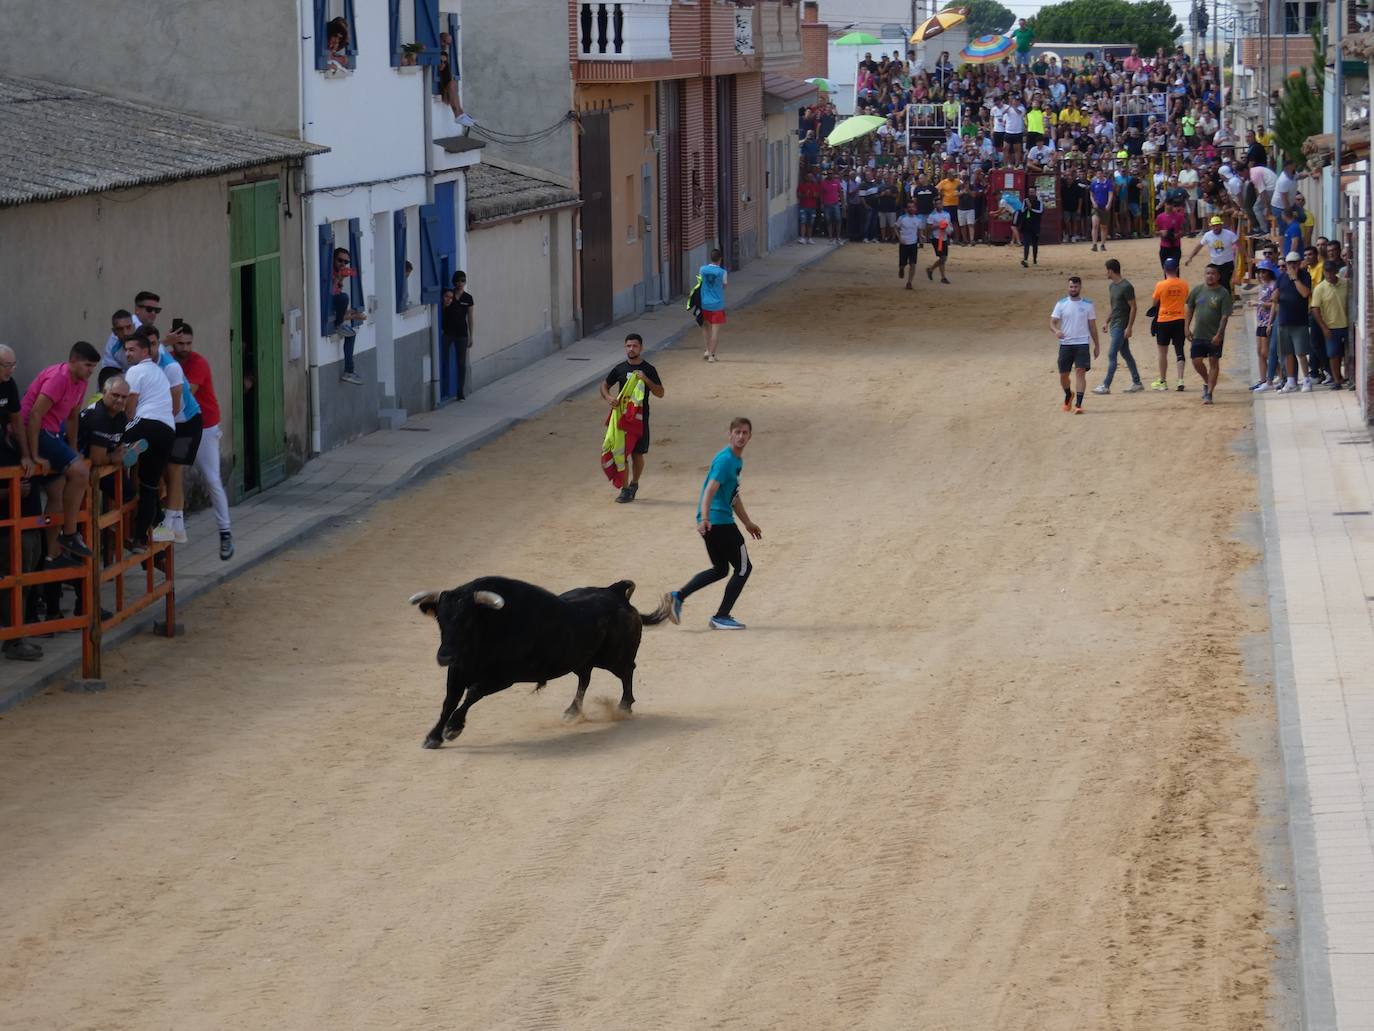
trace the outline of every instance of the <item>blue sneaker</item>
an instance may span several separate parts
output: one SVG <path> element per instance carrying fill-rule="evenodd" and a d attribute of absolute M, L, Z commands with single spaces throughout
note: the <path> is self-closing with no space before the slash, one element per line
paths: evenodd
<path fill-rule="evenodd" d="M 674 591 L 668 594 L 666 598 L 668 605 L 668 618 L 676 625 L 680 625 L 683 600 L 679 592 Z"/>
<path fill-rule="evenodd" d="M 746 628 L 746 625 L 730 617 L 713 616 L 710 620 L 710 625 L 712 629 L 733 630 L 742 630 Z"/>

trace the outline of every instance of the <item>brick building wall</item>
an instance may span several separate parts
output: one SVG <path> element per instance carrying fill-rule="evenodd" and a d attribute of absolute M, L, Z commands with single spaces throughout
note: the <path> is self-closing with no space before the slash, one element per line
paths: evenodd
<path fill-rule="evenodd" d="M 828 47 L 829 27 L 826 23 L 804 22 L 801 27 L 802 47 L 802 61 L 798 76 L 802 78 L 821 77 L 829 77 L 828 60 Z"/>

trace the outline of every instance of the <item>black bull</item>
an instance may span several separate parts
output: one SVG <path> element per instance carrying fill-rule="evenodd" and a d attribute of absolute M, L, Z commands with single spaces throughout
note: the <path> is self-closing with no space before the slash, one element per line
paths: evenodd
<path fill-rule="evenodd" d="M 482 698 L 519 683 L 534 683 L 540 688 L 548 681 L 574 672 L 578 678 L 576 694 L 564 715 L 567 720 L 578 716 L 593 668 L 605 669 L 620 679 L 622 686 L 621 710 L 629 712 L 634 702 L 632 681 L 643 625 L 655 625 L 667 618 L 667 599 L 654 613 L 642 614 L 629 603 L 635 584 L 622 580 L 606 588 L 582 587 L 557 595 L 529 583 L 501 577 L 482 577 L 450 590 L 420 592 L 408 599 L 439 624 L 441 641 L 436 657 L 440 666 L 447 667 L 447 691 L 439 719 L 423 741 L 423 748 L 438 748 L 443 740 L 453 740 L 463 731 L 468 710 Z"/>

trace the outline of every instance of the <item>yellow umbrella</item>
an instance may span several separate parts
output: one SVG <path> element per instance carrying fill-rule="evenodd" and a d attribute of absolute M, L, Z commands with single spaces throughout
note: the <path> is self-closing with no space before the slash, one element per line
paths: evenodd
<path fill-rule="evenodd" d="M 910 38 L 910 43 L 918 43 L 928 40 L 961 23 L 966 20 L 968 13 L 968 8 L 960 7 L 953 7 L 936 14 L 919 25 Z"/>
<path fill-rule="evenodd" d="M 886 119 L 879 116 L 861 115 L 848 118 L 843 121 L 831 132 L 825 141 L 831 146 L 837 146 L 861 137 L 873 132 L 886 123 Z"/>

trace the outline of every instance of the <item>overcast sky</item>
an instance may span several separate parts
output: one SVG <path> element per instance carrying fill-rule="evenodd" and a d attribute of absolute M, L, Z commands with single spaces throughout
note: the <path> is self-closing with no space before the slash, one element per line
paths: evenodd
<path fill-rule="evenodd" d="M 876 29 L 879 24 L 886 22 L 908 23 L 911 15 L 911 0 L 820 0 L 821 20 L 829 23 L 834 28 L 853 22 L 862 28 Z M 1019 17 L 1030 17 L 1044 4 L 1030 0 L 1000 0 Z M 1186 32 L 1189 0 L 1171 0 L 1175 13 Z"/>

